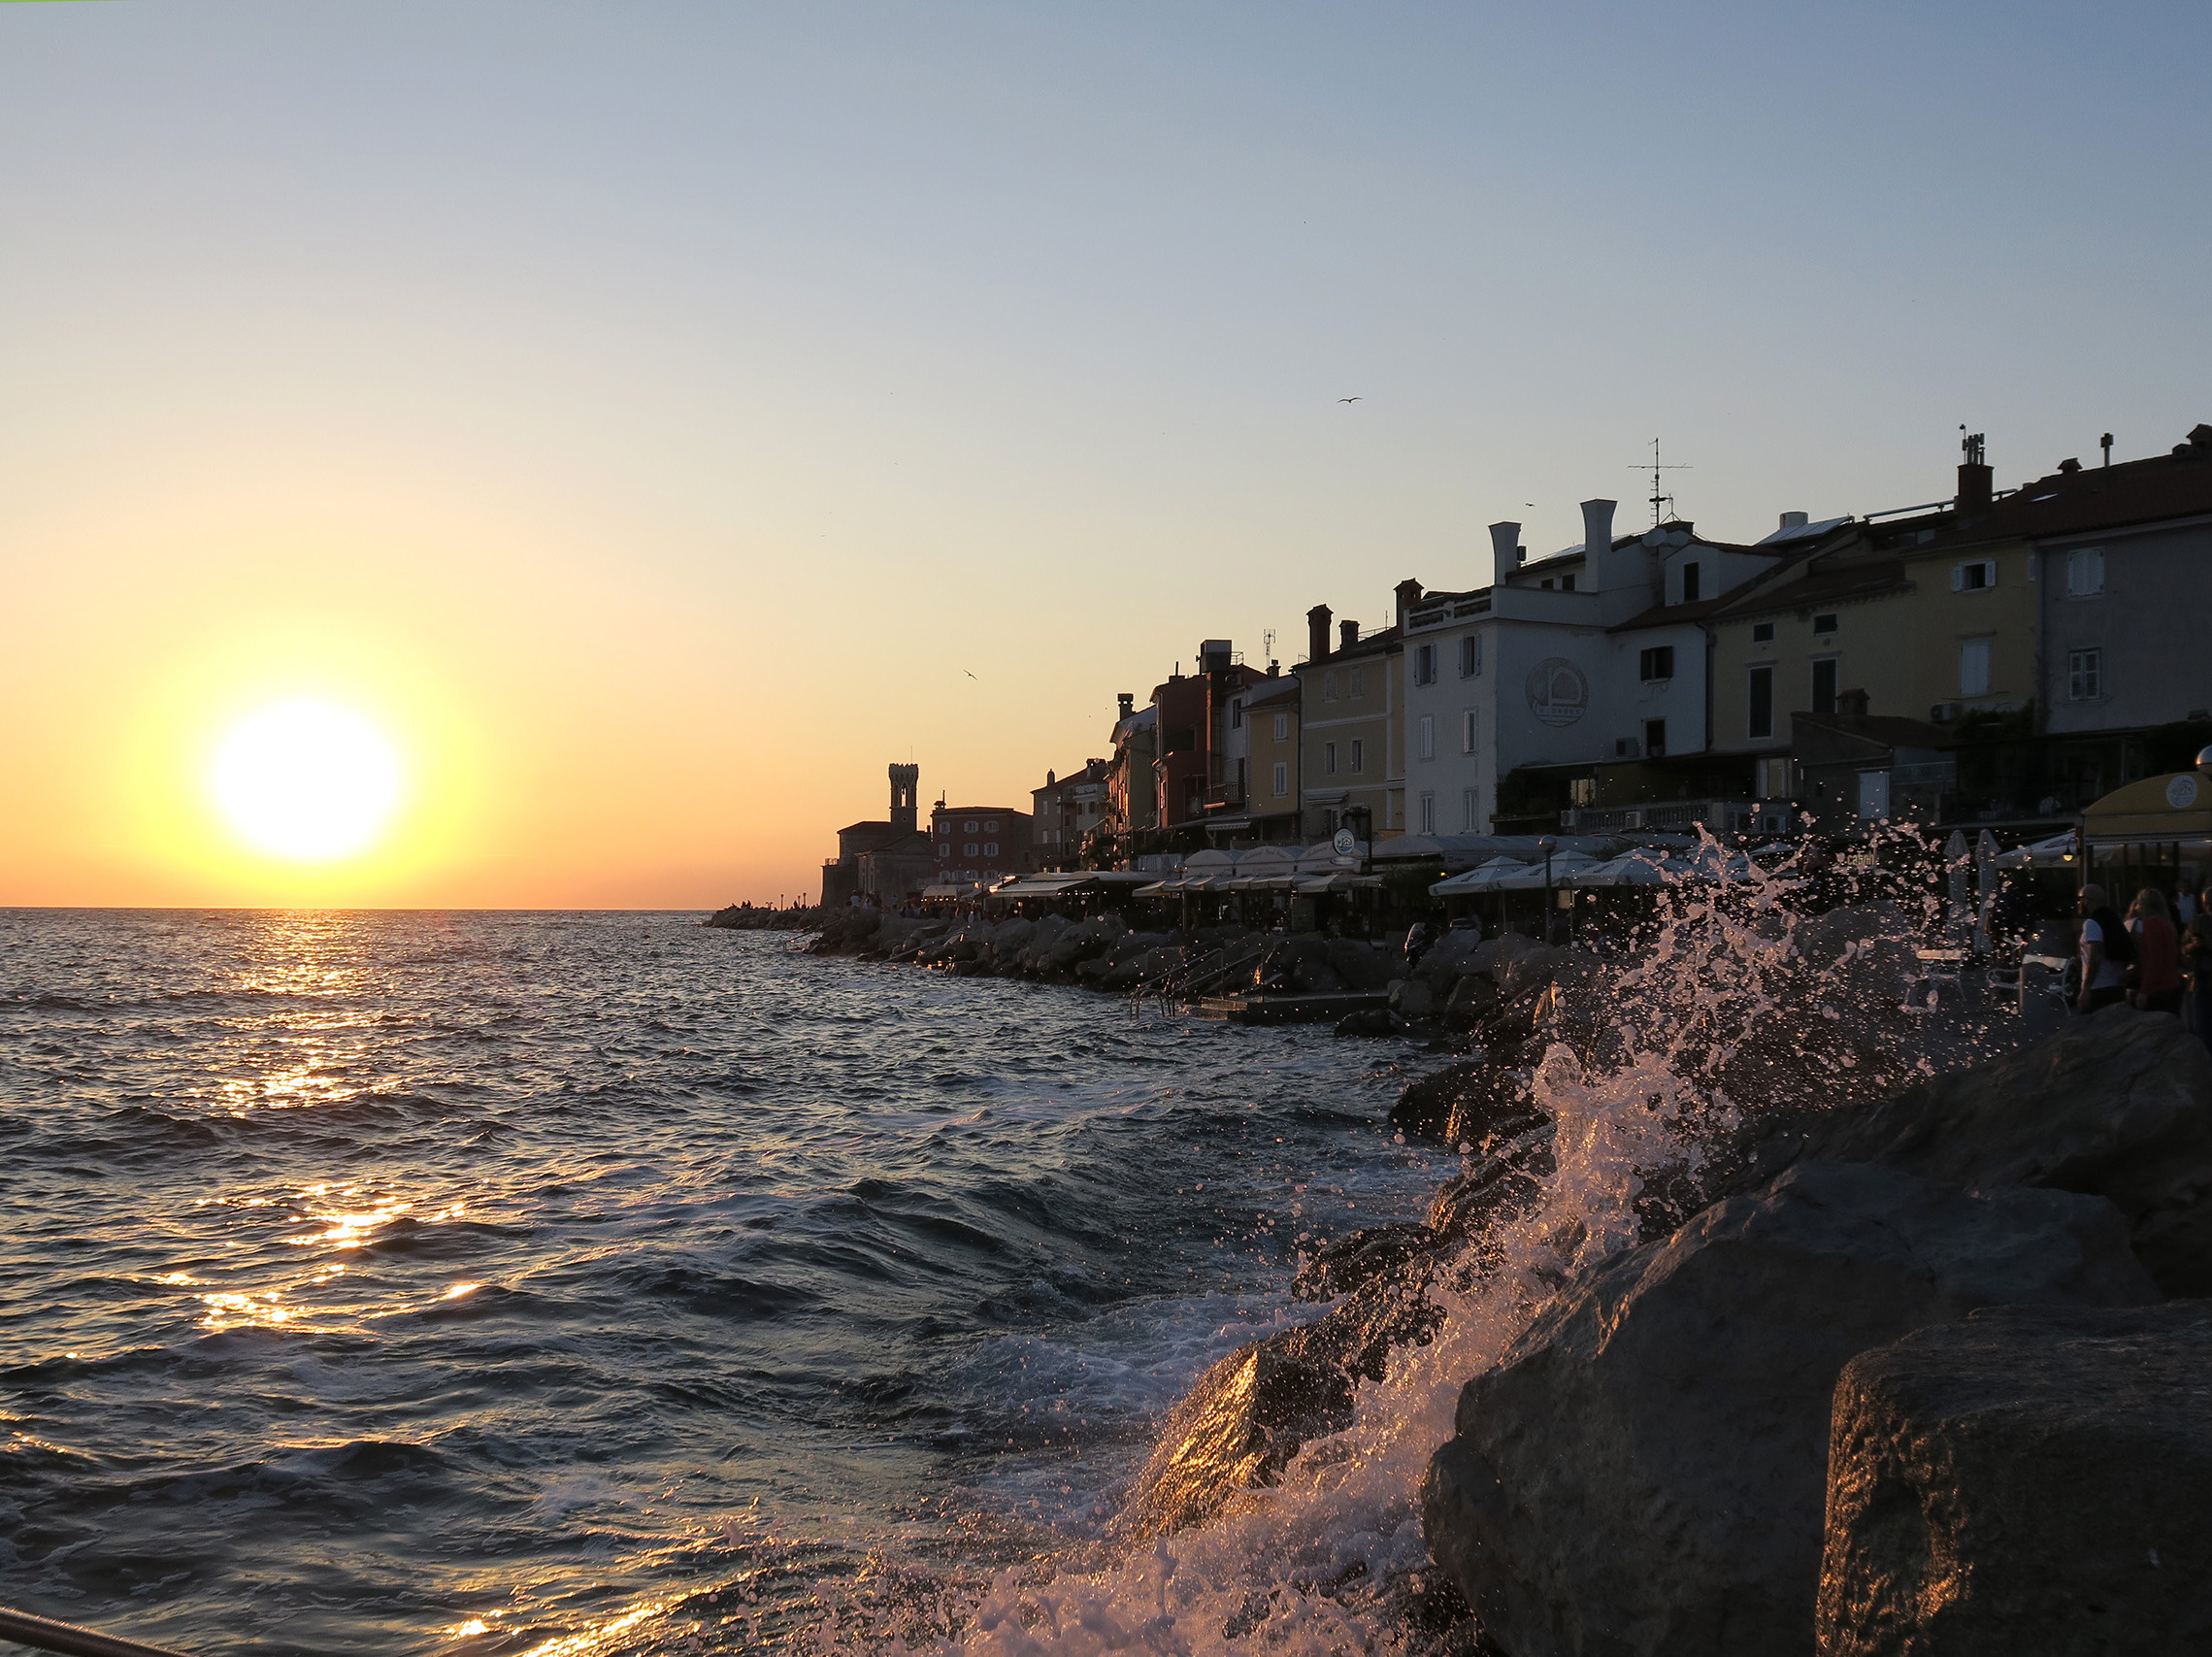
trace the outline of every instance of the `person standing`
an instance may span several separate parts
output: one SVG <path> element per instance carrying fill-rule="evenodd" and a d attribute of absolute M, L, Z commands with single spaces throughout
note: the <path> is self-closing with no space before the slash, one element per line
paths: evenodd
<path fill-rule="evenodd" d="M 2212 884 L 2208 884 L 2200 894 L 2195 911 L 2182 935 L 2180 946 L 2181 957 L 2190 974 L 2192 992 L 2191 1000 L 2195 1032 L 2208 1047 L 2212 1047 Z"/>
<path fill-rule="evenodd" d="M 2133 938 L 2109 905 L 2102 886 L 2093 883 L 2082 886 L 2077 898 L 2077 909 L 2082 918 L 2079 945 L 2082 970 L 2076 1011 L 2086 1014 L 2126 1000 L 2125 969 L 2133 956 Z"/>
<path fill-rule="evenodd" d="M 2155 886 L 2141 889 L 2129 909 L 2129 926 L 2137 949 L 2131 1004 L 2141 1011 L 2180 1013 L 2182 987 L 2179 964 L 2178 940 L 2163 892 Z"/>

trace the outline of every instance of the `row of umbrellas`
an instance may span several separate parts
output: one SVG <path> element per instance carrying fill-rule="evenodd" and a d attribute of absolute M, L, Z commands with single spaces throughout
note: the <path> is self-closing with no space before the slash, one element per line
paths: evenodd
<path fill-rule="evenodd" d="M 1748 853 L 1702 845 L 1682 853 L 1643 848 L 1607 859 L 1569 854 L 1553 858 L 1548 874 L 1544 865 L 1501 857 L 1429 886 L 1431 896 L 1442 897 L 1554 887 L 1597 888 L 1677 883 L 1688 880 L 1739 880 L 1750 877 L 1756 869 Z"/>

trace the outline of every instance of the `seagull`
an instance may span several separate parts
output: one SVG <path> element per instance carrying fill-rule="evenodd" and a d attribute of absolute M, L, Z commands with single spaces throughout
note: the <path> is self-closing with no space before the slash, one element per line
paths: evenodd
<path fill-rule="evenodd" d="M 1361 397 L 1347 397 L 1337 399 L 1337 402 L 1347 404 L 1352 403 L 1365 399 Z"/>
<path fill-rule="evenodd" d="M 963 670 L 967 677 L 971 678 L 973 679 L 976 678 L 973 673 L 966 670 Z"/>

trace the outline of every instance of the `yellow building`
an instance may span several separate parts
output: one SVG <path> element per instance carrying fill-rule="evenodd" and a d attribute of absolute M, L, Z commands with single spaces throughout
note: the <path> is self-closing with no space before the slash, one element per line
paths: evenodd
<path fill-rule="evenodd" d="M 1403 626 L 1397 624 L 1361 639 L 1356 621 L 1341 621 L 1335 649 L 1329 647 L 1330 611 L 1318 606 L 1307 614 L 1312 649 L 1300 669 L 1304 839 L 1322 840 L 1347 824 L 1364 837 L 1380 840 L 1405 832 Z M 1420 594 L 1419 582 L 1401 582 L 1401 614 Z"/>
<path fill-rule="evenodd" d="M 1248 737 L 1248 764 L 1243 814 L 1249 818 L 1248 835 L 1262 841 L 1295 841 L 1302 838 L 1301 781 L 1302 686 L 1298 675 L 1273 676 L 1251 688 L 1242 701 L 1241 715 Z"/>

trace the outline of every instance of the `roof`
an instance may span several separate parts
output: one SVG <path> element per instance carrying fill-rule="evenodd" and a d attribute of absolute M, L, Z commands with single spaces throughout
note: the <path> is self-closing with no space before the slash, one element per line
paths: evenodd
<path fill-rule="evenodd" d="M 1767 572 L 1712 598 L 1686 603 L 1659 604 L 1628 620 L 1612 625 L 1607 631 L 1618 632 L 1698 621 L 1727 607 L 1752 583 L 1764 579 Z"/>
<path fill-rule="evenodd" d="M 1939 727 L 1908 717 L 1889 715 L 1798 713 L 1792 713 L 1793 723 L 1809 724 L 1839 736 L 1857 738 L 1882 747 L 1949 748 L 1956 739 Z"/>
<path fill-rule="evenodd" d="M 1270 680 L 1265 686 L 1245 698 L 1245 707 L 1248 712 L 1278 701 L 1297 702 L 1301 694 L 1301 686 L 1296 675 L 1283 675 Z"/>
<path fill-rule="evenodd" d="M 1754 545 L 1761 547 L 1781 547 L 1793 542 L 1806 541 L 1818 538 L 1852 520 L 1851 514 L 1781 528 Z"/>
<path fill-rule="evenodd" d="M 1901 559 L 1881 560 L 1817 568 L 1779 584 L 1766 586 L 1760 579 L 1725 598 L 1716 610 L 1735 618 L 1874 596 L 1903 586 L 1907 580 Z"/>
<path fill-rule="evenodd" d="M 2117 464 L 2048 474 L 1971 515 L 1952 514 L 1934 543 L 1946 547 L 1994 540 L 2053 538 L 2212 514 L 2212 425 L 2199 425 L 2170 453 Z"/>

